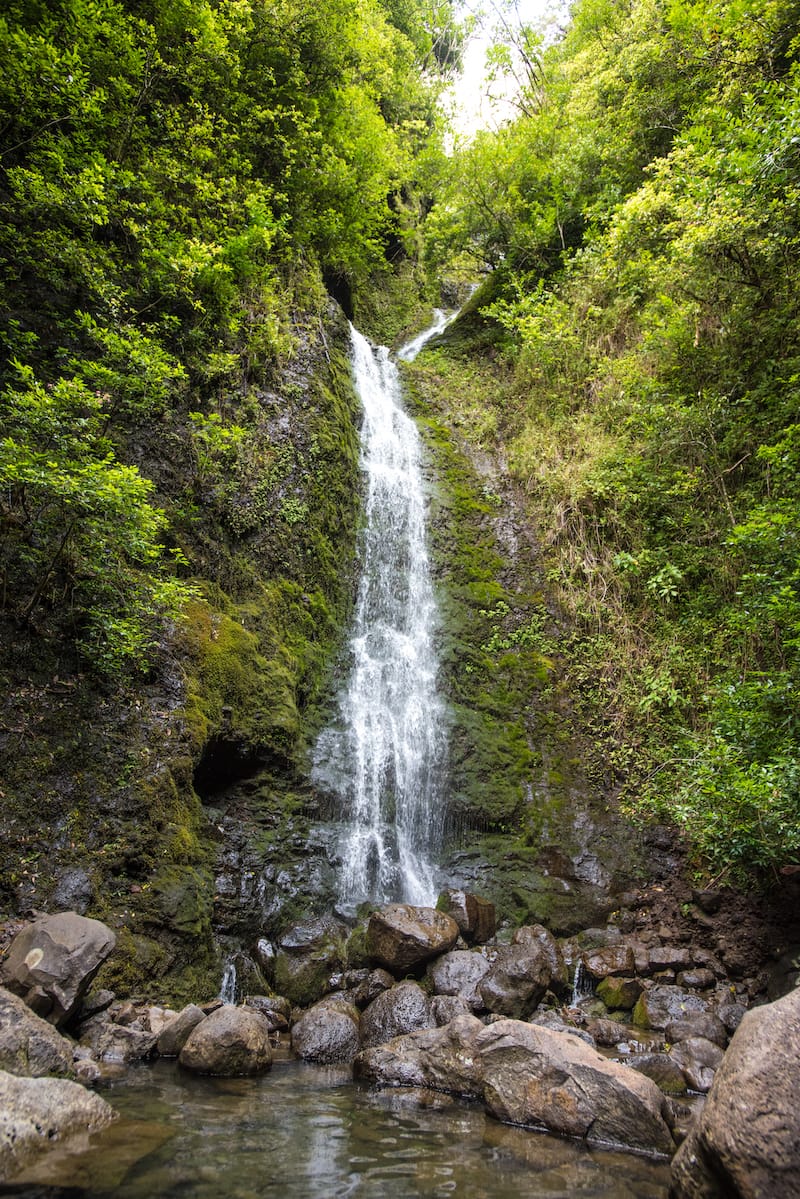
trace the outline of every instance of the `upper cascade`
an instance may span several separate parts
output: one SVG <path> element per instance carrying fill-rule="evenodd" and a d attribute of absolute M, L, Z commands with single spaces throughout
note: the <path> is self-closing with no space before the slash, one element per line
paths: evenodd
<path fill-rule="evenodd" d="M 437 615 L 426 542 L 426 506 L 421 465 L 421 439 L 415 424 L 403 409 L 400 374 L 386 347 L 375 347 L 351 325 L 353 379 L 364 413 L 361 435 L 361 466 L 366 478 L 366 511 L 360 546 L 361 574 L 349 646 L 351 664 L 347 681 L 339 695 L 337 719 L 320 734 L 315 750 L 312 778 L 341 801 L 345 822 L 342 847 L 341 902 L 400 900 L 416 904 L 433 904 L 437 891 L 433 861 L 441 841 L 443 780 L 447 745 L 444 706 L 436 690 L 437 663 L 434 636 Z M 399 358 L 410 361 L 452 318 L 437 310 L 434 324 L 399 350 Z"/>

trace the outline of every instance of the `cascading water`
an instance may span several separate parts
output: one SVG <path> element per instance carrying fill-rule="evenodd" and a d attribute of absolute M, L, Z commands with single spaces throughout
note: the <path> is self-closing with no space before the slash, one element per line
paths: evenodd
<path fill-rule="evenodd" d="M 436 895 L 434 859 L 442 829 L 441 794 L 446 744 L 444 709 L 436 691 L 437 662 L 433 641 L 436 611 L 426 544 L 426 517 L 419 432 L 403 409 L 400 374 L 386 347 L 374 347 L 352 328 L 353 378 L 364 412 L 361 440 L 361 465 L 366 477 L 366 514 L 360 549 L 362 569 L 349 647 L 352 660 L 348 682 L 338 698 L 338 719 L 321 734 L 315 749 L 314 780 L 338 797 L 345 815 L 340 896 L 344 904 L 395 899 L 418 904 L 432 904 Z M 408 361 L 452 319 L 437 311 L 435 324 L 400 350 L 399 357 Z"/>

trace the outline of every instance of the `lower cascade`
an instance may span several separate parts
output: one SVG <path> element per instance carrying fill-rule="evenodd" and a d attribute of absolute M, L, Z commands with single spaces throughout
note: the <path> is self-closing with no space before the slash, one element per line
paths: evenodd
<path fill-rule="evenodd" d="M 404 410 L 399 370 L 386 347 L 375 347 L 351 325 L 353 379 L 364 413 L 361 435 L 361 464 L 366 480 L 365 522 L 360 545 L 361 574 L 349 646 L 349 678 L 339 694 L 337 718 L 320 734 L 314 754 L 313 780 L 337 797 L 345 817 L 339 899 L 345 904 L 395 899 L 417 904 L 433 904 L 436 894 L 434 858 L 441 839 L 443 778 L 446 752 L 445 709 L 436 689 L 437 662 L 434 641 L 436 610 L 426 543 L 426 509 L 418 428 Z M 408 361 L 452 319 L 437 311 L 435 323 L 399 351 L 398 357 Z"/>

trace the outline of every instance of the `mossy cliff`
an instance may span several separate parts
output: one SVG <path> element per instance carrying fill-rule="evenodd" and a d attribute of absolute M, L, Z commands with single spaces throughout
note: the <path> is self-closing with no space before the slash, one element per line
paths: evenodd
<path fill-rule="evenodd" d="M 106 688 L 84 673 L 70 645 L 17 629 L 6 629 L 2 662 L 4 773 L 1 810 L 0 912 L 12 915 L 39 908 L 75 907 L 109 922 L 118 932 L 120 946 L 102 980 L 121 991 L 177 998 L 214 993 L 221 973 L 211 934 L 215 891 L 214 868 L 225 838 L 215 823 L 214 797 L 221 788 L 265 772 L 281 776 L 283 789 L 261 789 L 259 803 L 283 821 L 287 783 L 302 766 L 317 703 L 349 610 L 358 508 L 357 404 L 349 377 L 347 324 L 337 306 L 319 299 L 315 310 L 295 319 L 293 355 L 276 378 L 257 387 L 220 389 L 209 437 L 182 412 L 169 414 L 169 427 L 146 435 L 131 431 L 129 451 L 158 486 L 158 500 L 171 515 L 171 534 L 196 592 L 182 621 L 162 639 L 155 668 L 144 682 Z M 233 431 L 230 439 L 213 439 L 214 425 Z"/>

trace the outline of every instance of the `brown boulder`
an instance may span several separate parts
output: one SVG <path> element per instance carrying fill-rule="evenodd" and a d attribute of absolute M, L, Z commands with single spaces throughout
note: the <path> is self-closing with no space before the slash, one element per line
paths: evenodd
<path fill-rule="evenodd" d="M 229 1077 L 262 1073 L 272 1066 L 272 1054 L 269 1039 L 269 1025 L 262 1015 L 255 1010 L 243 1007 L 223 1006 L 213 1012 L 194 1028 L 181 1051 L 178 1059 L 181 1066 L 198 1073 Z"/>
<path fill-rule="evenodd" d="M 530 948 L 539 947 L 547 957 L 550 967 L 550 988 L 555 994 L 560 995 L 566 993 L 569 981 L 567 967 L 561 949 L 553 936 L 544 926 L 538 924 L 522 926 L 515 931 L 512 938 L 512 944 L 526 946 Z"/>
<path fill-rule="evenodd" d="M 362 1046 L 369 1047 L 385 1043 L 400 1035 L 433 1026 L 435 1022 L 429 997 L 416 982 L 407 981 L 396 985 L 390 989 L 381 993 L 363 1012 L 361 1020 L 361 1030 Z"/>
<path fill-rule="evenodd" d="M 81 916 L 73 912 L 63 912 L 41 917 L 22 929 L 14 939 L 0 973 L 0 979 L 5 987 L 20 997 L 39 1015 L 58 1027 L 63 1026 L 78 1009 L 95 975 L 116 944 L 115 934 L 101 922 Z"/>
<path fill-rule="evenodd" d="M 445 913 L 435 909 L 404 904 L 390 904 L 372 914 L 367 927 L 366 947 L 369 957 L 399 977 L 422 966 L 433 958 L 450 950 L 458 938 L 459 929 L 454 919 Z"/>
<path fill-rule="evenodd" d="M 581 960 L 585 974 L 591 978 L 598 981 L 610 976 L 632 976 L 635 971 L 635 958 L 633 949 L 627 945 L 615 945 L 582 953 Z"/>
<path fill-rule="evenodd" d="M 747 1012 L 733 1038 L 716 1076 L 703 1111 L 673 1162 L 671 1196 L 678 1199 L 796 1199 L 800 1174 L 800 1109 L 797 1102 L 798 1064 L 800 1057 L 800 988 L 774 1003 Z"/>
<path fill-rule="evenodd" d="M 52 1025 L 33 1013 L 22 999 L 0 988 L 0 1069 L 14 1074 L 35 1077 L 47 1075 L 71 1075 L 73 1071 L 73 1043 L 56 1031 Z"/>
<path fill-rule="evenodd" d="M 451 916 L 455 921 L 464 940 L 470 944 L 482 944 L 488 941 L 494 936 L 496 929 L 496 916 L 494 904 L 489 900 L 470 892 L 453 889 L 448 889 L 439 896 L 437 903 L 437 909 Z"/>
<path fill-rule="evenodd" d="M 518 1019 L 528 1015 L 542 999 L 550 984 L 551 970 L 549 955 L 539 944 L 527 945 L 523 944 L 498 947 L 491 967 L 479 984 L 479 991 L 483 1005 L 488 1011 Z"/>
<path fill-rule="evenodd" d="M 440 956 L 428 965 L 427 976 L 437 996 L 460 996 L 466 1001 L 471 1009 L 477 1010 L 483 1007 L 483 1001 L 479 992 L 479 985 L 492 965 L 482 953 L 465 950 L 453 950 Z"/>

